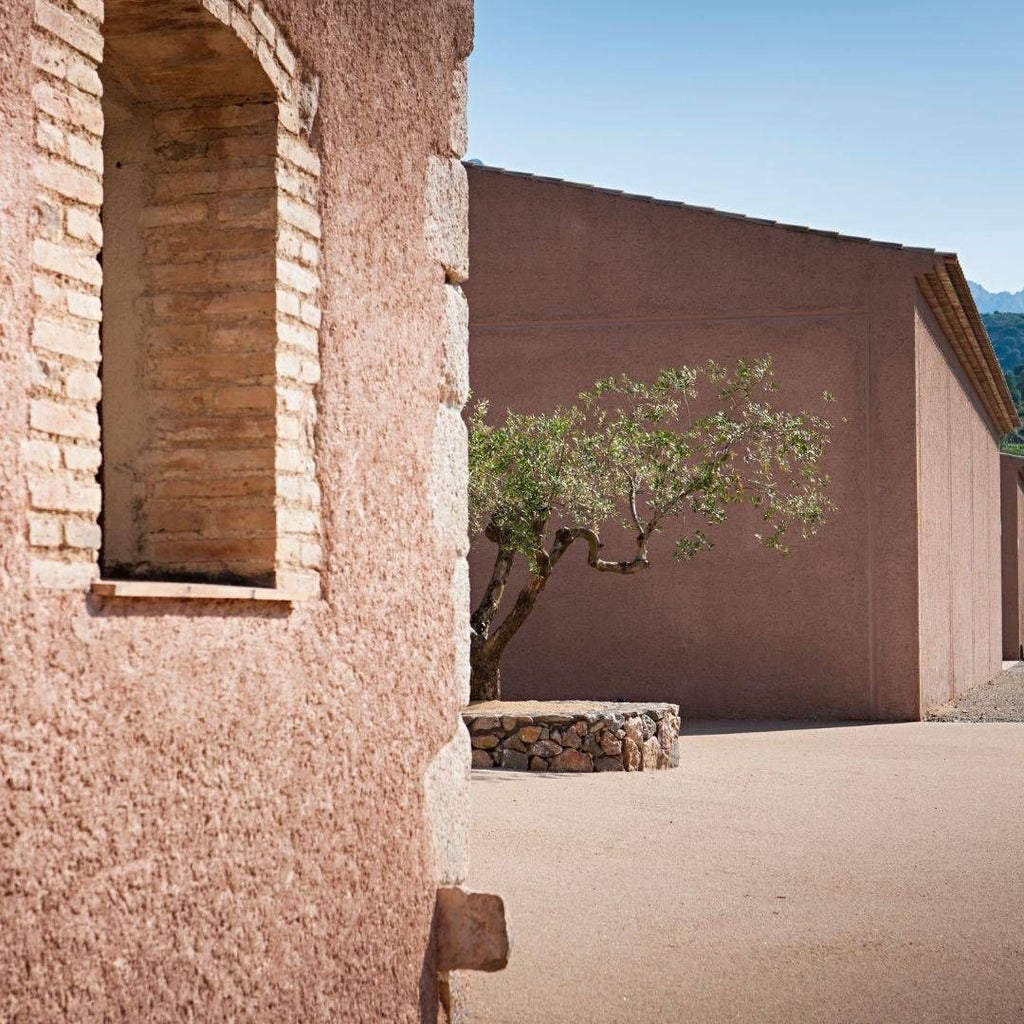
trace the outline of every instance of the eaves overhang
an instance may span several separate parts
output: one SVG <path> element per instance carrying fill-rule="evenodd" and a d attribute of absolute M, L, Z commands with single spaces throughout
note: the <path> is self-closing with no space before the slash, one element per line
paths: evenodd
<path fill-rule="evenodd" d="M 1021 423 L 1003 373 L 959 262 L 955 256 L 943 256 L 932 271 L 919 275 L 917 279 L 920 289 L 994 426 L 1001 435 L 1019 428 Z"/>

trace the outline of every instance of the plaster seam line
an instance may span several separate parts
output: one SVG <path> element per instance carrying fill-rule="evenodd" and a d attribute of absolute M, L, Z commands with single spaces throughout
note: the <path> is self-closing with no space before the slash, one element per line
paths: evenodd
<path fill-rule="evenodd" d="M 660 316 L 597 318 L 590 319 L 584 318 L 506 321 L 473 321 L 472 327 L 474 331 L 503 331 L 552 327 L 603 327 L 626 326 L 648 323 L 695 323 L 736 322 L 770 319 L 779 320 L 814 319 L 839 316 L 866 316 L 870 314 L 866 308 L 840 307 L 812 311 L 752 312 L 733 314 L 679 314 Z"/>
<path fill-rule="evenodd" d="M 864 388 L 865 416 L 865 445 L 867 476 L 868 539 L 867 544 L 867 597 L 868 699 L 872 717 L 877 719 L 879 715 L 877 681 L 876 647 L 875 559 L 876 507 L 875 492 L 876 488 L 872 433 L 873 418 L 871 378 L 873 370 L 872 322 L 869 305 L 867 310 Z"/>

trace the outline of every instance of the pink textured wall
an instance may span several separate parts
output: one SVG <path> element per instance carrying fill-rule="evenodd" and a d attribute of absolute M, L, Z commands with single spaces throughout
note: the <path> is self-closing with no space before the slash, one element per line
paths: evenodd
<path fill-rule="evenodd" d="M 993 677 L 1000 670 L 1001 634 L 1000 506 L 998 438 L 984 414 L 949 345 L 923 300 L 919 300 L 915 321 L 918 370 L 917 388 L 919 472 L 921 704 L 926 711 Z"/>
<path fill-rule="evenodd" d="M 1002 578 L 1002 657 L 1008 660 L 1021 660 L 1024 640 L 1024 602 L 1020 598 L 1024 592 L 1024 560 L 1019 556 L 1024 533 L 1024 480 L 1020 477 L 1024 466 L 1024 459 L 1002 454 L 1000 460 L 1001 538 Z"/>
<path fill-rule="evenodd" d="M 322 77 L 319 147 L 323 159 L 324 319 L 317 453 L 327 539 L 324 598 L 292 609 L 204 603 L 99 603 L 83 595 L 35 589 L 28 584 L 26 493 L 18 446 L 26 429 L 27 349 L 33 299 L 28 250 L 33 139 L 30 40 L 33 0 L 6 0 L 0 7 L 0 555 L 0 1017 L 10 1021 L 105 1020 L 417 1021 L 434 1017 L 437 996 L 430 935 L 436 880 L 423 795 L 423 773 L 453 732 L 461 696 L 455 673 L 454 616 L 442 567 L 454 563 L 453 542 L 423 526 L 444 339 L 444 272 L 424 247 L 426 162 L 448 146 L 453 69 L 472 44 L 471 0 L 437 0 L 388 6 L 366 0 L 268 0 L 267 6 L 303 58 Z"/>
<path fill-rule="evenodd" d="M 498 408 L 545 409 L 572 396 L 598 376 L 620 371 L 650 375 L 663 365 L 772 353 L 782 387 L 777 401 L 797 408 L 818 403 L 823 387 L 836 393 L 834 444 L 827 459 L 840 512 L 819 536 L 784 560 L 758 547 L 749 514 L 716 531 L 717 549 L 689 564 L 672 563 L 663 544 L 650 571 L 629 579 L 591 573 L 580 554 L 564 563 L 523 634 L 508 648 L 503 669 L 503 688 L 508 697 L 620 697 L 679 701 L 684 715 L 850 718 L 916 718 L 919 714 L 916 418 L 913 398 L 916 367 L 914 323 L 915 275 L 933 266 L 935 255 L 820 235 L 471 166 L 471 383 Z M 479 544 L 471 560 L 478 589 L 488 569 L 491 553 Z"/>

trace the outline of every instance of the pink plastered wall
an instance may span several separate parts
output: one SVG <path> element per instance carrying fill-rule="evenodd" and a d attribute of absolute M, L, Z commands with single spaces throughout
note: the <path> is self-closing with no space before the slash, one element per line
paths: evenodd
<path fill-rule="evenodd" d="M 437 832 L 464 826 L 463 793 L 450 796 L 450 814 L 431 817 L 429 773 L 457 732 L 465 682 L 465 534 L 464 447 L 448 363 L 460 341 L 450 311 L 466 259 L 460 137 L 464 139 L 464 63 L 473 42 L 470 0 L 439 0 L 385 9 L 370 0 L 267 0 L 265 10 L 319 85 L 319 112 L 311 140 L 323 163 L 321 183 L 323 310 L 315 440 L 316 478 L 322 493 L 324 557 L 321 596 L 289 606 L 237 602 L 100 600 L 81 589 L 56 590 L 31 582 L 24 440 L 27 434 L 34 297 L 30 255 L 34 227 L 33 0 L 5 0 L 0 10 L 0 593 L 0 1018 L 13 1021 L 93 1020 L 433 1021 L 439 1011 L 433 933 L 435 891 L 465 868 L 439 863 L 446 848 L 458 862 L 462 839 Z M 102 0 L 55 5 L 51 25 L 87 11 L 102 14 Z"/>
<path fill-rule="evenodd" d="M 917 388 L 919 479 L 921 705 L 927 711 L 994 676 L 1000 669 L 1001 635 L 1000 504 L 998 439 L 930 310 L 920 300 L 915 315 L 918 370 Z"/>
<path fill-rule="evenodd" d="M 622 372 L 651 377 L 662 366 L 772 354 L 777 368 L 780 406 L 820 409 L 825 387 L 838 397 L 826 412 L 836 424 L 827 462 L 838 512 L 821 534 L 782 560 L 755 543 L 756 520 L 748 511 L 712 533 L 717 547 L 691 563 L 672 563 L 667 539 L 655 547 L 652 569 L 629 580 L 589 571 L 581 554 L 565 559 L 533 617 L 503 658 L 503 690 L 509 697 L 677 700 L 685 716 L 886 719 L 919 717 L 918 526 L 915 307 L 916 275 L 933 267 L 935 254 L 834 237 L 470 166 L 471 256 L 471 373 L 474 392 L 497 409 L 543 410 L 568 400 L 599 376 Z M 481 542 L 471 557 L 475 586 L 483 586 L 492 553 Z M 629 536 L 605 536 L 608 555 L 630 549 Z"/>
<path fill-rule="evenodd" d="M 1024 561 L 1020 554 L 1024 531 L 1024 479 L 1020 476 L 1024 466 L 1024 459 L 1002 453 L 1000 460 L 1002 591 L 1002 657 L 1008 660 L 1021 660 L 1024 640 L 1024 603 L 1021 599 L 1024 592 Z"/>

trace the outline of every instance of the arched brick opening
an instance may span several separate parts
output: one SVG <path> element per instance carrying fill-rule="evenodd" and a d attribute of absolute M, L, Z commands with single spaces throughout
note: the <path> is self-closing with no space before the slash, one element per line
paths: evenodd
<path fill-rule="evenodd" d="M 34 251 L 38 303 L 33 341 L 37 363 L 26 464 L 32 508 L 28 531 L 39 581 L 74 589 L 98 577 L 248 583 L 313 597 L 320 591 L 320 496 L 314 464 L 315 387 L 319 379 L 319 160 L 308 142 L 318 90 L 258 0 L 92 0 L 70 6 L 39 0 L 36 11 L 37 216 Z"/>
<path fill-rule="evenodd" d="M 276 99 L 273 85 L 238 36 L 197 4 L 107 0 L 103 65 L 104 152 L 102 377 L 103 521 L 102 571 L 105 578 L 176 578 L 273 586 L 276 554 L 275 484 L 276 212 Z"/>

